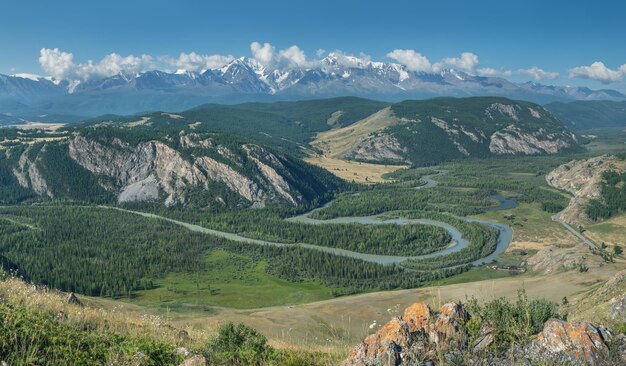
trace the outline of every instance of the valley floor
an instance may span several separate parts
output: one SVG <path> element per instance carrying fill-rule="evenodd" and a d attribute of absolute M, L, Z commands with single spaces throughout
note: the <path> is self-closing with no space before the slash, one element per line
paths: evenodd
<path fill-rule="evenodd" d="M 408 306 L 416 302 L 424 302 L 436 308 L 449 301 L 463 301 L 473 296 L 484 302 L 497 297 L 516 298 L 519 289 L 525 289 L 530 298 L 543 298 L 560 303 L 565 296 L 570 303 L 575 303 L 589 293 L 626 268 L 624 260 L 611 264 L 602 264 L 597 260 L 586 273 L 575 270 L 523 275 L 437 286 L 437 285 L 416 289 L 378 292 L 349 296 L 297 305 L 238 310 L 231 308 L 213 307 L 210 314 L 191 311 L 184 312 L 170 311 L 165 317 L 177 328 L 199 331 L 217 329 L 219 325 L 229 322 L 242 322 L 266 335 L 272 344 L 278 347 L 316 349 L 336 353 L 347 352 L 352 346 L 377 329 L 392 317 L 398 315 Z M 119 302 L 94 298 L 94 302 L 104 307 L 119 306 L 137 312 L 155 312 L 154 308 L 147 308 L 131 304 L 123 305 Z M 579 245 L 574 248 L 582 253 L 587 253 L 585 246 Z M 164 311 L 156 311 L 162 315 Z"/>

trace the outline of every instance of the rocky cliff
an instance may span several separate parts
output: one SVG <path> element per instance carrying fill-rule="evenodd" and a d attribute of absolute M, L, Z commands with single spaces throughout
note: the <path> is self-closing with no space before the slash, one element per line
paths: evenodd
<path fill-rule="evenodd" d="M 118 133 L 111 133 L 105 129 L 97 132 L 76 133 L 65 141 L 46 143 L 41 146 L 31 146 L 6 152 L 6 154 L 21 154 L 12 171 L 20 186 L 31 189 L 41 196 L 52 198 L 72 197 L 71 188 L 81 174 L 98 183 L 93 190 L 101 190 L 111 195 L 118 203 L 135 202 L 161 202 L 166 205 L 186 205 L 207 206 L 228 204 L 255 207 L 263 207 L 270 203 L 285 204 L 295 206 L 308 203 L 338 189 L 343 183 L 329 174 L 289 156 L 278 154 L 258 145 L 220 135 L 181 133 L 177 136 L 164 136 L 156 138 L 142 138 L 137 141 Z M 60 177 L 52 172 L 60 165 L 69 167 L 65 175 Z M 52 156 L 47 152 L 52 146 L 57 153 Z"/>
<path fill-rule="evenodd" d="M 586 213 L 586 208 L 590 200 L 601 198 L 601 190 L 602 174 L 606 171 L 611 170 L 622 173 L 626 171 L 626 161 L 622 160 L 610 155 L 605 155 L 583 160 L 575 160 L 558 167 L 547 175 L 546 180 L 553 187 L 570 192 L 573 196 L 569 204 L 561 214 L 561 219 L 573 226 L 584 225 L 591 223 Z"/>
<path fill-rule="evenodd" d="M 448 160 L 469 157 L 515 154 L 529 155 L 538 154 L 550 154 L 579 147 L 577 136 L 570 132 L 544 108 L 536 104 L 499 98 L 443 98 L 421 101 L 407 101 L 395 104 L 354 124 L 338 129 L 320 133 L 312 144 L 325 152 L 330 157 L 368 162 L 391 163 L 410 163 L 418 165 L 433 164 Z"/>

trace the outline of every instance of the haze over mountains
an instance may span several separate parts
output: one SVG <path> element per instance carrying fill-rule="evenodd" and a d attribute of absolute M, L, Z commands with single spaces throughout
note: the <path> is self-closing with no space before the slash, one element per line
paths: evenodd
<path fill-rule="evenodd" d="M 232 103 L 248 101 L 297 100 L 351 95 L 393 101 L 408 99 L 421 99 L 440 96 L 501 96 L 543 104 L 556 101 L 593 100 L 626 100 L 626 96 L 617 91 L 608 89 L 594 90 L 584 87 L 552 86 L 532 82 L 516 83 L 500 77 L 479 76 L 453 69 L 443 69 L 438 72 L 416 72 L 398 63 L 382 62 L 331 53 L 319 62 L 307 67 L 267 68 L 254 59 L 244 57 L 235 59 L 222 67 L 195 72 L 183 70 L 171 72 L 157 70 L 139 73 L 120 73 L 110 77 L 92 79 L 85 81 L 62 81 L 28 74 L 0 75 L 0 122 L 10 123 L 19 118 L 30 120 L 78 119 L 107 113 L 128 114 L 156 110 L 181 111 L 207 102 Z"/>

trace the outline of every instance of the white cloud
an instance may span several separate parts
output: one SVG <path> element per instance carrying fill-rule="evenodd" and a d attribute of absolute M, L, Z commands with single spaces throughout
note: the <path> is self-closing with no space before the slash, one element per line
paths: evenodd
<path fill-rule="evenodd" d="M 479 63 L 478 56 L 473 53 L 469 52 L 463 52 L 460 57 L 454 57 L 446 58 L 437 63 L 433 65 L 433 70 L 438 71 L 442 70 L 445 66 L 449 66 L 468 72 L 472 73 Z"/>
<path fill-rule="evenodd" d="M 105 77 L 114 75 L 123 72 L 137 73 L 154 66 L 153 59 L 150 55 L 132 56 L 121 56 L 115 53 L 110 54 L 106 56 L 100 61 L 96 63 L 90 60 L 85 63 L 75 64 L 73 59 L 74 57 L 72 53 L 60 51 L 58 48 L 52 49 L 42 48 L 40 52 L 39 62 L 42 69 L 45 73 L 59 80 L 87 80 L 96 77 Z"/>
<path fill-rule="evenodd" d="M 57 48 L 51 49 L 41 48 L 40 53 L 39 62 L 42 69 L 45 73 L 59 80 L 64 80 L 68 78 L 74 70 L 75 66 L 73 62 L 73 54 L 61 51 Z"/>
<path fill-rule="evenodd" d="M 448 66 L 463 71 L 471 73 L 476 72 L 476 68 L 479 64 L 479 60 L 478 56 L 470 52 L 464 52 L 458 57 L 451 57 L 445 58 L 438 62 L 432 64 L 427 57 L 422 54 L 411 49 L 397 49 L 387 54 L 387 57 L 395 60 L 406 67 L 407 69 L 412 71 L 433 72 L 439 72 Z M 482 71 L 486 73 L 492 72 L 495 75 L 497 69 L 483 68 Z M 504 70 L 500 70 L 499 73 L 509 73 Z"/>
<path fill-rule="evenodd" d="M 319 58 L 323 56 L 326 52 L 326 50 L 321 48 L 316 51 L 316 56 Z"/>
<path fill-rule="evenodd" d="M 500 68 L 502 69 L 496 69 L 487 67 L 485 68 L 480 68 L 476 70 L 479 76 L 510 76 L 512 75 L 512 71 L 506 69 Z"/>
<path fill-rule="evenodd" d="M 552 72 L 546 71 L 536 66 L 526 69 L 520 69 L 516 72 L 521 75 L 530 76 L 537 81 L 544 80 L 553 80 L 559 77 L 559 72 Z"/>
<path fill-rule="evenodd" d="M 159 60 L 164 63 L 171 66 L 188 71 L 202 71 L 208 69 L 213 69 L 221 67 L 231 62 L 234 58 L 231 54 L 227 56 L 215 54 L 216 55 L 203 55 L 192 52 L 190 53 L 181 53 L 178 58 L 174 58 L 167 56 L 160 57 Z"/>
<path fill-rule="evenodd" d="M 269 68 L 282 68 L 305 67 L 309 67 L 315 64 L 317 61 L 309 60 L 303 50 L 302 50 L 296 45 L 276 51 L 276 47 L 269 43 L 252 42 L 250 47 L 253 58 L 259 62 L 262 65 Z"/>
<path fill-rule="evenodd" d="M 287 66 L 305 66 L 308 62 L 305 54 L 299 47 L 294 45 L 286 49 L 279 51 L 278 56 L 279 62 L 283 61 L 287 63 Z"/>
<path fill-rule="evenodd" d="M 603 62 L 597 61 L 588 66 L 582 66 L 573 68 L 569 70 L 569 78 L 581 78 L 597 80 L 603 83 L 608 83 L 621 81 L 626 73 L 626 64 L 620 66 L 618 70 L 609 69 Z"/>
<path fill-rule="evenodd" d="M 419 53 L 414 50 L 408 49 L 397 49 L 385 55 L 389 58 L 395 60 L 406 67 L 408 70 L 420 72 L 432 72 L 432 66 L 428 58 Z"/>
<path fill-rule="evenodd" d="M 272 65 L 275 60 L 275 47 L 268 43 L 264 43 L 263 45 L 256 41 L 251 43 L 250 47 L 253 56 L 258 62 L 267 67 Z"/>

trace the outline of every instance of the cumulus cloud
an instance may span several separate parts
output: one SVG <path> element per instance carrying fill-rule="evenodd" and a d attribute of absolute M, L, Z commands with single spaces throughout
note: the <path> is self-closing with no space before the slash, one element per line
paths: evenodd
<path fill-rule="evenodd" d="M 512 75 L 512 71 L 503 68 L 499 69 L 491 68 L 488 67 L 484 68 L 480 68 L 476 70 L 478 74 L 478 75 L 485 76 L 510 76 Z"/>
<path fill-rule="evenodd" d="M 626 73 L 626 64 L 620 66 L 618 70 L 609 69 L 603 62 L 597 61 L 588 66 L 581 66 L 573 68 L 569 70 L 569 78 L 581 78 L 597 80 L 603 83 L 608 83 L 621 81 Z"/>
<path fill-rule="evenodd" d="M 435 71 L 439 71 L 446 67 L 452 67 L 464 71 L 472 73 L 479 63 L 478 55 L 470 52 L 463 52 L 459 57 L 455 57 L 445 58 L 439 62 L 432 66 Z"/>
<path fill-rule="evenodd" d="M 271 66 L 275 60 L 276 55 L 275 52 L 275 47 L 269 43 L 260 44 L 260 43 L 255 41 L 251 43 L 250 48 L 254 59 L 255 59 L 260 63 L 265 66 Z"/>
<path fill-rule="evenodd" d="M 520 69 L 516 72 L 519 74 L 532 77 L 535 81 L 546 80 L 553 80 L 559 77 L 559 72 L 552 72 L 546 71 L 536 66 L 532 67 L 527 69 Z"/>
<path fill-rule="evenodd" d="M 64 80 L 68 78 L 75 68 L 73 60 L 73 54 L 61 51 L 57 48 L 51 49 L 41 48 L 40 53 L 39 62 L 42 69 L 45 73 L 59 80 Z"/>
<path fill-rule="evenodd" d="M 291 65 L 296 66 L 303 66 L 307 63 L 307 59 L 305 54 L 299 47 L 294 45 L 286 49 L 279 51 L 278 56 L 279 61 L 285 61 L 289 67 Z"/>
<path fill-rule="evenodd" d="M 432 66 L 428 58 L 419 53 L 414 50 L 408 49 L 397 49 L 387 54 L 388 58 L 395 60 L 406 67 L 408 70 L 420 72 L 432 72 Z"/>
<path fill-rule="evenodd" d="M 188 71 L 202 71 L 208 69 L 213 69 L 221 67 L 231 62 L 234 58 L 231 54 L 227 56 L 215 54 L 216 55 L 203 55 L 193 52 L 189 53 L 181 53 L 177 59 L 169 56 L 164 56 L 159 58 L 161 62 L 174 67 Z"/>
<path fill-rule="evenodd" d="M 469 52 L 464 52 L 458 57 L 451 57 L 445 58 L 438 62 L 432 64 L 427 57 L 416 51 L 411 49 L 397 49 L 387 54 L 387 57 L 397 61 L 411 71 L 438 72 L 446 68 L 453 68 L 470 73 L 475 73 L 480 60 L 476 54 Z M 487 73 L 497 71 L 494 69 L 484 68 L 483 71 Z"/>
<path fill-rule="evenodd" d="M 305 67 L 310 67 L 317 62 L 313 60 L 309 60 L 303 50 L 296 45 L 283 49 L 277 51 L 275 46 L 269 43 L 260 43 L 255 41 L 251 43 L 250 47 L 253 58 L 262 65 L 269 68 L 282 68 Z"/>
<path fill-rule="evenodd" d="M 115 53 L 110 54 L 106 56 L 98 62 L 90 60 L 85 63 L 74 64 L 74 57 L 72 53 L 62 51 L 57 48 L 53 49 L 42 48 L 40 52 L 39 62 L 42 69 L 45 73 L 59 80 L 88 80 L 95 77 L 105 77 L 114 75 L 123 72 L 137 73 L 154 66 L 153 59 L 150 55 L 132 56 L 121 56 Z"/>

